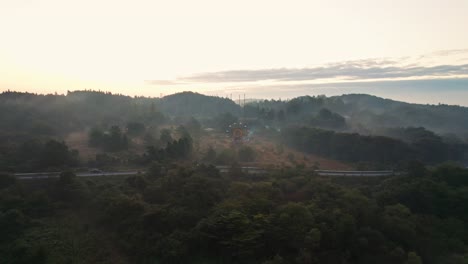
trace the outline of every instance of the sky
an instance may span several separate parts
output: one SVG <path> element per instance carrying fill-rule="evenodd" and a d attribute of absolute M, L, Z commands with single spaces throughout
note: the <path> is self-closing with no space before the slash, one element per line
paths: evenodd
<path fill-rule="evenodd" d="M 227 1 L 223 0 L 172 1 L 144 0 L 82 0 L 78 1 L 56 0 L 0 0 L 0 90 L 27 91 L 37 93 L 65 93 L 69 90 L 95 89 L 130 95 L 159 96 L 189 90 L 211 95 L 236 97 L 245 94 L 249 98 L 290 98 L 302 95 L 337 95 L 347 93 L 367 93 L 393 99 L 419 103 L 439 103 L 468 105 L 468 0 L 310 0 L 306 1 L 250 0 Z"/>

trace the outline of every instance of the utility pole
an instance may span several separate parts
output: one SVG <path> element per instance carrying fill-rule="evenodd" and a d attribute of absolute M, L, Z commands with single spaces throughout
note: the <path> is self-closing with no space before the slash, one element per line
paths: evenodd
<path fill-rule="evenodd" d="M 245 118 L 245 103 L 246 101 L 245 96 L 245 92 L 244 94 L 244 100 L 242 109 L 242 113 L 244 120 Z"/>

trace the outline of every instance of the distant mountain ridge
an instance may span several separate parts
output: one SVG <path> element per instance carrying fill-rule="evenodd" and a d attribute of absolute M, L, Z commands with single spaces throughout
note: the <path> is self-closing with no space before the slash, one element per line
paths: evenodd
<path fill-rule="evenodd" d="M 231 100 L 230 99 L 213 96 L 202 95 L 201 93 L 187 92 L 178 93 L 161 98 L 159 105 L 160 109 L 166 114 L 172 116 L 184 116 L 207 117 L 212 117 L 222 113 L 240 114 L 241 110 L 240 106 Z"/>
<path fill-rule="evenodd" d="M 370 129 L 385 127 L 424 127 L 437 133 L 444 134 L 456 134 L 468 139 L 468 107 L 445 105 L 432 105 L 414 104 L 387 99 L 365 94 L 350 94 L 329 97 L 321 96 L 302 96 L 287 101 L 271 100 L 258 101 L 247 103 L 245 111 L 242 111 L 242 107 L 230 99 L 213 96 L 209 96 L 193 92 L 182 92 L 160 98 L 134 97 L 95 91 L 76 91 L 70 92 L 66 95 L 40 95 L 29 93 L 8 92 L 0 93 L 0 120 L 7 124 L 11 121 L 13 116 L 21 115 L 23 122 L 14 126 L 23 126 L 25 119 L 34 124 L 43 117 L 48 120 L 49 125 L 72 127 L 76 126 L 71 122 L 77 122 L 82 124 L 93 123 L 103 120 L 116 123 L 125 122 L 129 119 L 148 119 L 152 113 L 161 113 L 170 117 L 184 116 L 202 118 L 211 118 L 224 113 L 229 113 L 239 116 L 253 110 L 270 114 L 272 119 L 300 122 L 304 122 L 318 113 L 323 109 L 327 109 L 346 118 L 346 123 L 356 127 L 362 127 Z M 55 120 L 67 120 L 66 124 Z"/>
<path fill-rule="evenodd" d="M 340 114 L 348 116 L 354 121 L 375 127 L 379 126 L 388 127 L 394 127 L 421 126 L 439 133 L 454 133 L 463 134 L 468 132 L 468 107 L 448 105 L 415 104 L 391 100 L 364 94 L 350 94 L 346 95 L 330 97 L 331 100 L 338 99 L 344 103 L 340 106 L 336 105 L 329 107 L 334 111 Z"/>

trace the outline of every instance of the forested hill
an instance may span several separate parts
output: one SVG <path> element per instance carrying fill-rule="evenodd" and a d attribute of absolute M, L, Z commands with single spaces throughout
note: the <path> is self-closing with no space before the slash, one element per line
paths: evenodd
<path fill-rule="evenodd" d="M 161 98 L 133 97 L 97 91 L 77 91 L 69 92 L 65 95 L 56 95 L 52 94 L 44 95 L 6 91 L 0 94 L 0 121 L 2 125 L 1 134 L 10 133 L 19 134 L 23 131 L 49 135 L 54 134 L 61 134 L 89 127 L 125 124 L 130 121 L 144 123 L 148 125 L 155 124 L 161 124 L 168 117 L 186 116 L 203 117 L 213 117 L 228 112 L 235 115 L 240 112 L 240 107 L 231 100 L 189 92 L 180 93 Z"/>
<path fill-rule="evenodd" d="M 439 134 L 456 134 L 464 138 L 468 138 L 468 108 L 459 106 L 413 104 L 386 99 L 364 94 L 351 94 L 345 95 L 328 97 L 322 96 L 302 96 L 286 101 L 265 100 L 249 103 L 245 113 L 254 116 L 262 116 L 266 119 L 299 123 L 304 121 L 308 124 L 325 123 L 327 128 L 344 128 L 341 119 L 345 119 L 347 128 L 360 133 L 375 133 L 383 128 L 406 127 L 424 127 Z"/>
<path fill-rule="evenodd" d="M 121 124 L 131 121 L 142 122 L 148 124 L 159 123 L 168 117 L 182 117 L 212 118 L 224 113 L 241 116 L 241 107 L 230 99 L 189 92 L 178 93 L 161 98 L 134 97 L 95 91 L 76 91 L 61 95 L 40 95 L 28 93 L 4 92 L 0 95 L 0 121 L 3 127 L 2 131 L 9 130 L 17 131 L 26 130 L 48 133 L 53 130 L 65 132 L 96 125 Z M 468 139 L 468 107 L 441 105 L 426 105 L 405 103 L 362 94 L 351 94 L 331 97 L 319 96 L 301 96 L 288 101 L 267 100 L 248 103 L 243 113 L 245 117 L 263 120 L 269 125 L 275 123 L 280 126 L 290 123 L 297 123 L 337 130 L 352 130 L 353 132 L 381 134 L 382 129 L 401 127 L 424 127 L 439 134 L 455 134 L 462 139 Z"/>
<path fill-rule="evenodd" d="M 94 91 L 80 91 L 70 92 L 66 95 L 40 95 L 28 93 L 11 92 L 7 91 L 0 94 L 0 122 L 2 123 L 1 134 L 12 134 L 16 135 L 24 133 L 39 135 L 58 135 L 98 125 L 115 125 L 122 124 L 130 120 L 145 122 L 149 124 L 153 122 L 158 122 L 165 117 L 156 109 L 157 99 L 138 97 L 133 98 L 126 96 Z"/>
<path fill-rule="evenodd" d="M 399 126 L 403 127 L 408 126 L 421 126 L 439 133 L 462 133 L 468 131 L 468 108 L 466 107 L 447 105 L 442 104 L 434 105 L 413 104 L 386 99 L 364 94 L 350 94 L 328 98 L 332 101 L 342 101 L 343 105 L 336 105 L 330 108 L 335 111 L 367 126 L 383 126 L 392 127 Z"/>
<path fill-rule="evenodd" d="M 221 113 L 230 113 L 235 115 L 240 113 L 240 106 L 231 100 L 226 98 L 222 98 L 213 96 L 208 96 L 191 92 L 183 92 L 163 97 L 160 102 L 160 106 L 164 113 L 174 116 L 185 116 L 208 117 L 213 117 Z"/>

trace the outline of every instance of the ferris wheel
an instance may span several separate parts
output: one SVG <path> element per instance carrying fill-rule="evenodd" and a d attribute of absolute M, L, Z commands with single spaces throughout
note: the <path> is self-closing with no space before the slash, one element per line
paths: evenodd
<path fill-rule="evenodd" d="M 247 125 L 240 122 L 238 123 L 234 123 L 228 126 L 227 130 L 226 128 L 226 133 L 235 143 L 239 143 L 243 142 L 248 141 L 249 131 L 248 127 Z"/>

